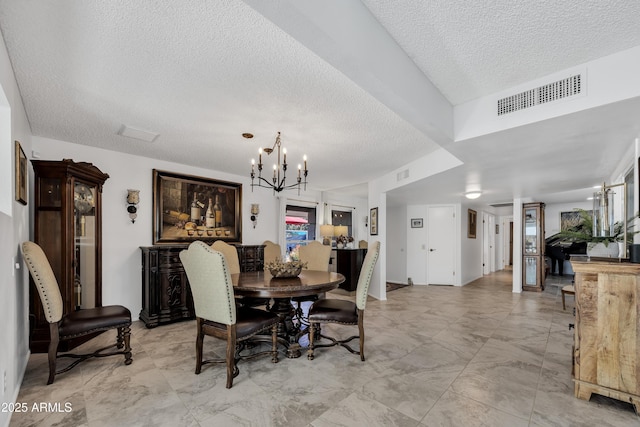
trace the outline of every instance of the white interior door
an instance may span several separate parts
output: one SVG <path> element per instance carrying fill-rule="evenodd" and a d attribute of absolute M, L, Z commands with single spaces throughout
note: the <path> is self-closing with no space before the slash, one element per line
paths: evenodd
<path fill-rule="evenodd" d="M 455 224 L 455 211 L 453 206 L 434 206 L 428 208 L 428 222 L 427 275 L 427 282 L 431 285 L 453 285 L 455 277 L 455 243 L 456 239 Z"/>

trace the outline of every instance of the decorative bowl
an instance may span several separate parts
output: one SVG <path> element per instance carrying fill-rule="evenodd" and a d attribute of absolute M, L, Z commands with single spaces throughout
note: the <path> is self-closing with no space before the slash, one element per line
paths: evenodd
<path fill-rule="evenodd" d="M 284 262 L 277 260 L 276 261 L 265 263 L 265 268 L 270 272 L 273 277 L 280 278 L 290 278 L 297 277 L 300 273 L 302 269 L 307 267 L 307 263 L 299 261 Z"/>

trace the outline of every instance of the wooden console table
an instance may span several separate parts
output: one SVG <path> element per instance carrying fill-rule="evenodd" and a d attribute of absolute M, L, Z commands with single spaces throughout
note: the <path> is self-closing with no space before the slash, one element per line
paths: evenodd
<path fill-rule="evenodd" d="M 573 364 L 575 388 L 574 392 L 576 397 L 586 400 L 594 393 L 631 403 L 638 414 L 640 402 L 640 264 L 621 262 L 579 261 L 572 260 L 571 264 L 575 274 L 575 291 L 576 313 Z"/>
<path fill-rule="evenodd" d="M 141 247 L 142 257 L 142 308 L 139 318 L 144 322 L 146 327 L 151 328 L 163 324 L 195 318 L 193 299 L 185 272 L 179 257 L 180 252 L 189 245 L 155 245 L 157 246 Z M 262 271 L 264 263 L 264 245 L 235 245 L 239 256 L 241 272 Z"/>

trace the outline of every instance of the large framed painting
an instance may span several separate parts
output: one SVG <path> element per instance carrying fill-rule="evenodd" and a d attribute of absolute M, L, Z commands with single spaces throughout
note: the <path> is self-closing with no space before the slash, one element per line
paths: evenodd
<path fill-rule="evenodd" d="M 582 224 L 583 220 L 581 216 L 580 211 L 576 210 L 571 211 L 560 212 L 560 230 L 565 231 L 580 225 Z M 592 216 L 594 211 L 588 209 L 587 213 Z"/>
<path fill-rule="evenodd" d="M 154 234 L 153 244 L 165 244 L 188 243 L 197 240 L 201 240 L 210 243 L 216 240 L 222 240 L 228 242 L 241 242 L 242 224 L 241 212 L 242 192 L 242 184 L 216 180 L 207 178 L 173 173 L 153 169 L 153 230 Z"/>

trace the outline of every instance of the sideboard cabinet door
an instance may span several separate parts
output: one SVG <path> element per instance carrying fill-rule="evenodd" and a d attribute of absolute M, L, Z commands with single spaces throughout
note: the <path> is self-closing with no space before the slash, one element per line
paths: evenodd
<path fill-rule="evenodd" d="M 143 307 L 139 317 L 145 324 L 149 328 L 179 320 L 193 319 L 195 315 L 192 297 L 184 269 L 179 258 L 179 253 L 187 247 L 184 246 L 154 246 L 150 247 L 141 247 L 142 255 L 142 297 Z"/>

